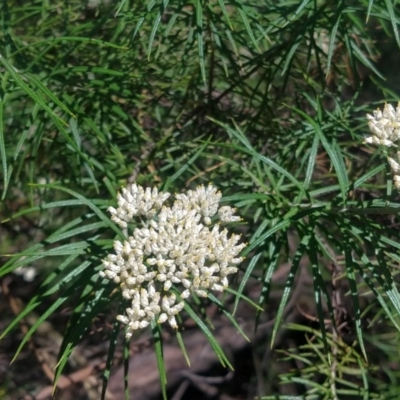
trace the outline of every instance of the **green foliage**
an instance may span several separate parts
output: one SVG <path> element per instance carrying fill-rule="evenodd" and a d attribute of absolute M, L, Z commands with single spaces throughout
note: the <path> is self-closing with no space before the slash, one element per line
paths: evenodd
<path fill-rule="evenodd" d="M 39 308 L 45 310 L 25 335 L 15 357 L 42 323 L 66 305 L 73 308 L 60 351 L 55 378 L 56 384 L 73 349 L 87 333 L 93 320 L 105 313 L 113 326 L 108 331 L 110 346 L 105 375 L 108 379 L 120 325 L 114 319 L 121 296 L 114 286 L 98 276 L 102 260 L 112 247 L 113 240 L 124 236 L 109 219 L 106 208 L 115 203 L 116 191 L 129 181 L 174 192 L 210 181 L 220 188 L 227 204 L 236 206 L 245 220 L 239 227 L 249 243 L 240 281 L 237 286 L 235 309 L 254 280 L 262 284 L 255 306 L 257 324 L 262 322 L 273 292 L 279 295 L 270 342 L 263 346 L 278 346 L 290 368 L 279 375 L 283 386 L 272 385 L 265 394 L 280 398 L 332 399 L 343 398 L 383 399 L 395 394 L 400 378 L 397 358 L 400 305 L 398 286 L 398 213 L 400 202 L 380 152 L 361 143 L 368 129 L 364 115 L 386 100 L 396 102 L 399 96 L 395 86 L 390 87 L 390 72 L 382 73 L 376 64 L 382 55 L 397 51 L 399 14 L 394 1 L 236 1 L 225 0 L 203 1 L 57 1 L 34 0 L 1 2 L 0 71 L 0 151 L 2 176 L 0 213 L 5 233 L 2 251 L 5 261 L 0 270 L 0 276 L 7 276 L 18 268 L 33 265 L 40 273 L 41 285 L 20 314 L 8 326 L 1 336 L 9 334 L 27 315 Z M 311 299 L 311 317 L 289 326 L 305 339 L 289 349 L 279 339 L 297 285 L 306 274 L 313 286 L 302 291 Z M 185 311 L 204 333 L 222 364 L 231 366 L 202 311 L 203 302 L 186 304 Z M 166 381 L 161 328 L 155 324 L 152 329 L 164 398 Z M 290 264 L 283 287 L 272 280 L 285 261 Z M 210 297 L 211 301 L 240 329 L 220 298 Z M 383 327 L 391 336 L 389 344 L 379 338 Z M 348 300 L 347 317 L 338 312 Z M 289 398 L 281 388 L 286 384 L 292 389 Z M 185 337 L 178 335 L 182 351 Z M 266 382 L 273 372 L 264 371 Z M 343 334 L 343 323 L 351 333 Z"/>

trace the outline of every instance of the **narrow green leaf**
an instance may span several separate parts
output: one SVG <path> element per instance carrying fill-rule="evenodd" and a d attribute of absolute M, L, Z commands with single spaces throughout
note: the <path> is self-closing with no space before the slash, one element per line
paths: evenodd
<path fill-rule="evenodd" d="M 376 284 L 361 267 L 356 262 L 355 266 L 371 291 L 372 291 L 375 297 L 379 302 L 386 314 L 398 331 L 400 331 L 400 324 L 397 317 L 397 322 L 393 315 L 393 311 L 387 305 L 385 300 L 378 289 Z M 378 273 L 377 275 L 375 268 L 366 255 L 361 252 L 358 247 L 353 249 L 353 250 L 372 274 L 377 281 L 381 287 L 385 285 L 385 283 Z M 397 308 L 397 312 L 399 316 L 399 311 Z M 392 300 L 390 297 L 389 295 L 389 299 Z"/>
<path fill-rule="evenodd" d="M 373 71 L 380 79 L 385 80 L 385 77 L 378 71 L 374 65 L 367 57 L 364 53 L 359 47 L 359 45 L 352 40 L 350 40 L 350 43 L 351 49 L 354 53 L 354 54 L 360 62 Z"/>
<path fill-rule="evenodd" d="M 73 148 L 85 161 L 89 162 L 87 155 L 81 152 L 74 141 L 65 129 L 68 124 L 51 108 L 47 104 L 47 100 L 42 97 L 42 93 L 46 94 L 53 101 L 64 109 L 68 110 L 68 108 L 64 105 L 42 84 L 35 78 L 32 78 L 32 74 L 25 74 L 22 79 L 21 73 L 0 54 L 0 61 L 16 82 L 27 95 L 32 98 L 32 100 L 47 112 L 57 128 L 62 134 L 66 140 Z M 33 81 L 33 83 L 41 89 L 41 91 L 35 91 L 30 88 L 29 85 L 24 82 L 24 80 Z M 69 113 L 73 115 L 70 111 Z"/>
<path fill-rule="evenodd" d="M 31 126 L 29 123 L 28 125 L 22 133 L 19 139 L 16 147 L 14 153 L 13 157 L 14 161 L 17 160 L 19 153 L 25 142 L 29 133 L 34 134 L 37 129 L 37 127 L 35 126 Z M 35 119 L 40 108 L 40 107 L 36 102 L 31 113 L 31 116 L 32 120 L 36 120 Z"/>
<path fill-rule="evenodd" d="M 317 189 L 315 189 L 309 192 L 309 194 L 311 198 L 315 198 L 323 195 L 338 191 L 340 190 L 340 186 L 338 185 L 328 185 Z"/>
<path fill-rule="evenodd" d="M 374 1 L 375 0 L 369 0 L 368 3 L 367 15 L 366 19 L 366 23 L 368 23 L 368 22 L 371 12 Z"/>
<path fill-rule="evenodd" d="M 341 190 L 343 200 L 347 199 L 346 198 L 349 185 L 348 177 L 346 168 L 341 151 L 336 141 L 333 141 L 331 145 L 323 135 L 322 131 L 318 130 L 318 134 L 323 145 L 325 149 L 329 155 L 336 172 Z"/>
<path fill-rule="evenodd" d="M 236 203 L 240 201 L 240 206 L 248 205 L 252 204 L 257 201 L 265 201 L 265 202 L 271 199 L 271 197 L 269 194 L 259 193 L 239 193 L 237 194 L 232 195 L 228 196 L 225 196 L 221 198 L 221 202 L 225 203 L 230 204 L 234 202 Z M 236 206 L 239 206 L 237 203 Z"/>
<path fill-rule="evenodd" d="M 305 177 L 303 185 L 304 189 L 307 190 L 312 178 L 316 161 L 317 151 L 318 153 L 318 148 L 320 140 L 318 135 L 315 135 L 313 141 L 311 148 L 309 152 L 308 161 Z"/>
<path fill-rule="evenodd" d="M 123 7 L 126 2 L 126 0 L 121 0 L 119 5 L 114 15 L 116 19 L 116 16 L 117 18 L 119 14 Z"/>
<path fill-rule="evenodd" d="M 50 273 L 40 287 L 37 293 L 31 299 L 22 312 L 16 316 L 13 320 L 7 327 L 0 336 L 0 340 L 6 336 L 24 317 L 34 311 L 36 307 L 42 304 L 43 298 L 59 291 L 62 285 L 64 285 L 64 280 L 60 278 L 60 274 L 77 258 L 77 255 L 72 255 L 62 262 L 56 271 Z M 72 271 L 70 271 L 67 275 L 63 276 L 67 282 L 71 280 L 74 276 L 79 275 L 81 271 L 80 268 L 73 267 Z"/>
<path fill-rule="evenodd" d="M 357 362 L 359 367 L 359 369 L 361 372 L 362 379 L 364 387 L 365 393 L 364 392 L 363 400 L 368 400 L 370 391 L 368 380 L 369 376 L 368 370 L 364 366 L 361 359 L 357 358 Z"/>
<path fill-rule="evenodd" d="M 338 10 L 337 19 L 331 31 L 329 37 L 330 35 L 328 50 L 327 64 L 326 69 L 326 73 L 325 77 L 326 77 L 330 74 L 330 70 L 335 48 L 335 44 L 338 28 L 341 21 L 342 14 L 342 10 Z"/>
<path fill-rule="evenodd" d="M 13 52 L 10 57 L 13 57 L 19 53 L 25 51 L 29 48 L 36 46 L 41 46 L 42 48 L 44 44 L 48 43 L 53 45 L 62 42 L 81 42 L 87 44 L 102 46 L 108 47 L 120 50 L 127 50 L 127 46 L 122 46 L 114 43 L 108 42 L 103 40 L 90 37 L 70 36 L 61 36 L 59 37 L 53 37 L 49 39 L 42 39 L 31 42 Z M 75 66 L 74 68 L 79 68 L 79 66 Z M 56 73 L 56 69 L 52 73 Z M 103 68 L 101 67 L 94 67 L 97 68 Z M 80 67 L 83 68 L 88 68 L 86 67 Z"/>
<path fill-rule="evenodd" d="M 75 288 L 70 288 L 64 295 L 57 298 L 44 313 L 41 314 L 36 321 L 29 330 L 24 336 L 13 357 L 11 363 L 15 361 L 18 356 L 25 345 L 32 335 L 42 323 L 44 321 L 67 300 L 72 294 L 75 290 Z"/>
<path fill-rule="evenodd" d="M 380 165 L 368 171 L 354 182 L 351 186 L 351 188 L 355 188 L 353 189 L 360 187 L 363 183 L 372 178 L 372 177 L 385 170 L 386 166 L 383 164 Z"/>
<path fill-rule="evenodd" d="M 42 303 L 42 298 L 43 298 L 59 290 L 60 285 L 50 285 L 51 282 L 56 279 L 63 270 L 76 259 L 77 255 L 72 255 L 62 262 L 55 272 L 50 273 L 40 287 L 38 293 L 34 295 L 21 313 L 16 316 L 13 320 L 7 327 L 0 336 L 0 340 L 6 336 L 25 316 L 34 311 L 36 307 Z"/>
<path fill-rule="evenodd" d="M 229 367 L 232 371 L 233 367 L 227 358 L 222 349 L 209 329 L 193 309 L 189 303 L 185 302 L 185 310 L 189 315 L 196 323 L 202 331 L 205 336 L 213 349 L 222 366 Z"/>
<path fill-rule="evenodd" d="M 348 177 L 342 154 L 336 142 L 330 143 L 326 138 L 321 129 L 319 124 L 315 121 L 307 114 L 301 110 L 293 107 L 290 108 L 300 115 L 313 127 L 316 134 L 319 138 L 323 146 L 327 152 L 335 169 L 339 183 L 342 195 L 342 199 L 345 201 L 347 196 L 347 192 L 349 185 Z"/>
<path fill-rule="evenodd" d="M 162 340 L 162 335 L 160 325 L 153 319 L 151 323 L 153 336 L 155 345 L 155 351 L 157 362 L 159 374 L 162 395 L 164 400 L 167 400 L 167 395 L 166 390 L 167 380 L 165 366 L 163 351 Z"/>
<path fill-rule="evenodd" d="M 201 0 L 196 0 L 196 32 L 198 51 L 200 66 L 201 73 L 204 84 L 207 84 L 205 65 L 204 49 L 203 36 L 203 12 Z"/>
<path fill-rule="evenodd" d="M 40 206 L 36 206 L 24 209 L 17 213 L 13 214 L 11 218 L 1 221 L 0 222 L 4 223 L 22 216 L 39 211 L 55 208 L 59 208 L 73 206 L 82 206 L 82 201 L 74 199 L 69 199 L 67 200 L 63 200 L 46 203 L 41 204 Z M 107 206 L 110 202 L 103 200 L 92 199 L 93 204 L 100 206 Z"/>
<path fill-rule="evenodd" d="M 115 351 L 121 326 L 120 322 L 116 320 L 113 325 L 113 328 L 110 336 L 109 337 L 109 346 L 108 350 L 106 363 L 103 375 L 103 382 L 101 396 L 101 400 L 104 400 L 105 398 L 107 387 L 108 382 L 111 375 L 111 370 L 113 362 L 115 355 Z"/>
<path fill-rule="evenodd" d="M 65 68 L 61 68 L 53 71 L 49 76 L 63 75 L 68 74 L 74 74 L 83 72 L 86 73 L 101 74 L 113 77 L 123 78 L 124 77 L 141 77 L 134 74 L 103 67 L 99 66 L 75 66 L 73 67 Z M 66 98 L 71 100 L 70 96 L 66 97 Z M 88 119 L 87 117 L 83 120 Z"/>
<path fill-rule="evenodd" d="M 253 31 L 247 18 L 246 12 L 243 9 L 242 5 L 237 1 L 236 3 L 238 10 L 240 16 L 242 20 L 246 30 L 250 38 L 252 43 L 258 52 L 261 53 L 261 51 L 258 45 L 254 35 Z"/>
<path fill-rule="evenodd" d="M 65 111 L 68 114 L 76 120 L 76 116 L 69 109 L 65 104 L 60 101 L 58 97 L 53 94 L 40 80 L 35 77 L 35 75 L 26 73 L 25 76 L 30 82 L 31 83 L 33 83 L 37 90 L 38 90 L 45 95 L 50 100 L 47 100 L 55 103 L 55 104 L 59 106 L 61 110 Z"/>
<path fill-rule="evenodd" d="M 106 226 L 106 224 L 103 221 L 97 222 L 89 224 L 84 224 L 81 226 L 77 228 L 70 230 L 59 235 L 52 235 L 48 238 L 47 242 L 50 243 L 54 243 L 65 239 L 70 237 L 74 237 L 88 232 L 92 230 L 96 230 L 107 227 Z"/>
<path fill-rule="evenodd" d="M 393 31 L 398 46 L 400 47 L 400 39 L 398 29 L 397 27 L 399 22 L 398 21 L 395 14 L 393 6 L 393 1 L 391 0 L 385 0 L 386 7 L 390 18 L 391 24 L 392 22 Z"/>
<path fill-rule="evenodd" d="M 292 44 L 286 57 L 285 56 L 285 61 L 284 65 L 282 69 L 281 76 L 284 76 L 292 61 L 293 57 L 297 52 L 298 48 L 302 43 L 301 37 L 299 37 L 298 39 L 297 37 L 297 42 Z"/>
<path fill-rule="evenodd" d="M 183 338 L 180 332 L 178 331 L 176 331 L 176 336 L 180 347 L 183 355 L 189 368 L 190 368 L 191 364 L 190 365 L 190 360 L 187 353 L 186 348 L 184 343 Z"/>
<path fill-rule="evenodd" d="M 345 254 L 346 266 L 346 273 L 350 287 L 350 291 L 353 303 L 353 307 L 356 331 L 361 350 L 363 354 L 366 361 L 368 360 L 367 355 L 365 348 L 364 343 L 362 332 L 361 321 L 361 312 L 359 303 L 358 299 L 358 295 L 356 279 L 354 271 L 354 262 L 351 254 L 353 247 L 357 245 L 353 242 L 352 242 L 348 233 L 347 232 L 347 226 L 341 226 L 341 229 L 343 237 L 343 245 Z"/>
<path fill-rule="evenodd" d="M 168 178 L 163 187 L 164 190 L 167 191 L 170 185 L 178 178 L 192 165 L 208 146 L 211 139 L 211 137 L 209 140 L 204 143 L 188 161 L 184 164 L 182 166 L 175 174 Z"/>
<path fill-rule="evenodd" d="M 104 213 L 97 207 L 95 202 L 91 200 L 86 198 L 78 193 L 68 188 L 59 185 L 53 184 L 46 184 L 42 185 L 34 185 L 32 186 L 43 187 L 48 188 L 65 192 L 69 194 L 79 200 L 81 205 L 85 205 L 91 209 L 103 222 L 119 236 L 122 237 L 120 231 Z"/>
<path fill-rule="evenodd" d="M 225 316 L 229 319 L 232 324 L 246 341 L 250 342 L 250 340 L 247 336 L 243 331 L 240 326 L 236 321 L 232 314 L 228 312 L 225 307 L 221 302 L 221 301 L 216 298 L 212 293 L 208 293 L 208 297 L 214 304 L 218 305 L 221 310 Z"/>
<path fill-rule="evenodd" d="M 294 284 L 294 280 L 302 258 L 306 249 L 309 245 L 309 241 L 311 240 L 311 234 L 309 233 L 302 237 L 301 243 L 299 245 L 293 258 L 292 264 L 286 281 L 284 289 L 282 294 L 280 303 L 276 314 L 275 321 L 273 328 L 271 340 L 271 348 L 273 347 L 278 329 L 281 323 L 283 316 L 284 311 L 289 298 L 289 296 Z"/>
<path fill-rule="evenodd" d="M 329 389 L 323 386 L 323 385 L 311 380 L 303 378 L 297 377 L 292 377 L 292 382 L 297 383 L 311 387 L 318 390 L 318 393 L 322 395 L 329 395 Z"/>
<path fill-rule="evenodd" d="M 266 164 L 274 169 L 289 179 L 294 185 L 298 187 L 305 197 L 309 197 L 305 191 L 303 185 L 291 174 L 283 168 L 267 157 L 262 155 L 255 151 L 246 137 L 237 126 L 236 130 L 232 129 L 229 125 L 222 123 L 210 117 L 209 119 L 222 127 L 232 136 L 236 138 L 242 142 L 245 145 L 246 149 L 233 144 L 229 144 L 229 148 L 232 149 L 249 154 L 256 159 Z"/>
<path fill-rule="evenodd" d="M 168 6 L 169 0 L 163 0 L 160 4 L 160 8 L 155 20 L 153 26 L 150 36 L 148 45 L 147 50 L 147 56 L 148 60 L 150 60 L 152 47 L 153 45 L 154 39 L 158 29 L 160 22 L 165 10 Z"/>
<path fill-rule="evenodd" d="M 9 181 L 9 176 L 7 160 L 6 149 L 4 137 L 4 119 L 3 110 L 7 95 L 3 95 L 0 101 L 0 156 L 2 165 L 3 173 L 3 190 L 1 200 L 4 200 L 8 189 Z M 2 86 L 2 90 L 4 90 L 4 87 L 5 73 Z"/>
<path fill-rule="evenodd" d="M 25 93 L 29 95 L 34 101 L 37 104 L 51 115 L 55 120 L 60 121 L 64 126 L 68 124 L 63 120 L 47 105 L 45 101 L 32 90 L 24 81 L 20 76 L 20 74 L 0 53 L 0 62 L 9 73 L 12 77 Z"/>
<path fill-rule="evenodd" d="M 19 267 L 22 267 L 42 258 L 49 256 L 77 255 L 86 253 L 86 249 L 91 245 L 86 242 L 78 242 L 76 243 L 63 245 L 57 247 L 53 249 L 37 251 L 44 247 L 41 244 L 33 246 L 27 250 L 17 254 L 0 269 L 0 277 L 6 275 L 14 270 Z"/>
<path fill-rule="evenodd" d="M 61 375 L 70 356 L 90 326 L 92 321 L 99 313 L 107 307 L 114 297 L 110 295 L 114 289 L 112 285 L 104 285 L 100 286 L 98 283 L 98 277 L 93 275 L 89 269 L 87 275 L 79 280 L 81 288 L 81 293 L 73 314 L 70 319 L 68 325 L 67 330 L 64 335 L 58 358 L 58 362 L 55 371 L 54 388 L 57 384 L 58 380 Z M 72 288 L 76 291 L 76 287 Z"/>
<path fill-rule="evenodd" d="M 124 394 L 125 400 L 130 400 L 129 385 L 129 376 L 130 356 L 130 351 L 129 340 L 126 340 L 126 337 L 125 337 L 123 349 L 124 372 Z M 127 327 L 125 328 L 125 332 L 126 334 Z"/>
<path fill-rule="evenodd" d="M 270 291 L 271 287 L 271 282 L 273 274 L 278 264 L 283 243 L 282 235 L 275 241 L 271 241 L 269 245 L 269 257 L 270 257 L 267 268 L 264 268 L 263 272 L 262 283 L 262 287 L 258 302 L 258 306 L 261 307 L 269 298 Z M 256 320 L 256 324 L 255 328 L 257 328 L 259 320 L 261 313 L 258 309 Z"/>
<path fill-rule="evenodd" d="M 232 49 L 234 53 L 237 58 L 240 58 L 240 54 L 239 52 L 235 41 L 230 30 L 226 30 L 225 33 L 228 39 L 228 40 L 232 47 Z"/>
<path fill-rule="evenodd" d="M 290 16 L 288 21 L 286 25 L 295 20 L 301 13 L 306 7 L 308 4 L 312 2 L 312 0 L 303 0 L 299 5 L 292 15 Z"/>
<path fill-rule="evenodd" d="M 144 16 L 140 18 L 137 23 L 134 31 L 131 38 L 131 43 L 136 36 L 140 29 L 145 19 L 145 16 Z M 147 6 L 147 10 L 146 15 L 148 15 L 156 4 L 156 0 L 150 0 L 150 1 Z"/>
<path fill-rule="evenodd" d="M 230 293 L 246 302 L 251 306 L 258 311 L 262 311 L 264 310 L 260 307 L 253 301 L 248 297 L 241 293 L 239 293 L 235 290 L 229 287 L 228 287 L 224 290 L 229 293 Z"/>
<path fill-rule="evenodd" d="M 290 226 L 292 222 L 291 219 L 298 211 L 296 208 L 291 208 L 287 214 L 283 216 L 282 220 L 276 224 L 266 232 L 244 249 L 243 256 L 245 256 L 250 253 L 253 249 L 257 247 L 262 243 L 269 237 L 275 233 L 282 230 L 283 231 Z"/>
<path fill-rule="evenodd" d="M 317 252 L 317 248 L 314 229 L 315 229 L 315 221 L 310 221 L 310 224 L 307 228 L 307 235 L 310 235 L 309 244 L 307 250 L 311 265 L 311 271 L 313 279 L 314 297 L 317 310 L 317 316 L 321 332 L 321 335 L 325 351 L 329 364 L 331 363 L 331 354 L 329 350 L 325 321 L 325 316 L 324 314 L 321 293 L 324 295 L 334 326 L 336 324 L 332 307 L 331 301 L 326 289 L 326 286 L 320 273 Z"/>
<path fill-rule="evenodd" d="M 241 279 L 239 287 L 237 291 L 237 295 L 235 300 L 233 314 L 237 313 L 236 312 L 240 297 L 241 293 L 242 294 L 247 282 L 251 275 L 256 265 L 262 254 L 263 253 L 261 253 L 254 255 L 251 259 L 249 264 L 246 268 L 245 273 Z"/>
<path fill-rule="evenodd" d="M 229 17 L 229 15 L 225 6 L 225 4 L 224 0 L 218 0 L 218 3 L 220 7 L 224 17 L 229 27 L 232 31 L 234 30 L 233 26 Z"/>
<path fill-rule="evenodd" d="M 62 371 L 63 371 L 68 360 L 74 349 L 72 343 L 68 343 L 63 350 L 63 357 L 59 361 L 57 364 L 53 382 L 53 394 L 52 392 L 53 397 L 55 396 L 55 392 L 57 387 L 58 381 L 61 375 Z"/>

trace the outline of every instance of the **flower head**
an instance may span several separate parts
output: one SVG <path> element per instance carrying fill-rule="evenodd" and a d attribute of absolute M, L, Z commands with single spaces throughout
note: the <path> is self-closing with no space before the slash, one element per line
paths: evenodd
<path fill-rule="evenodd" d="M 228 276 L 237 272 L 238 266 L 244 259 L 238 255 L 246 244 L 239 244 L 240 235 L 228 235 L 228 229 L 221 230 L 219 223 L 210 228 L 213 217 L 218 218 L 224 223 L 240 220 L 234 213 L 235 209 L 226 206 L 219 207 L 221 193 L 213 186 L 201 186 L 184 194 L 176 194 L 174 203 L 170 205 L 164 204 L 171 195 L 150 188 L 144 189 L 137 184 L 125 189 L 118 196 L 118 208 L 108 208 L 113 220 L 124 229 L 138 215 L 147 217 L 141 227 L 136 227 L 123 243 L 119 241 L 114 242 L 114 253 L 110 254 L 103 260 L 104 269 L 100 275 L 111 280 L 120 286 L 123 297 L 131 301 L 131 305 L 126 311 L 126 315 L 119 315 L 117 319 L 127 325 L 127 338 L 131 336 L 134 330 L 147 327 L 152 320 L 162 323 L 167 321 L 173 329 L 178 327 L 176 316 L 184 307 L 184 300 L 192 294 L 206 298 L 209 290 L 222 291 L 228 286 Z"/>
<path fill-rule="evenodd" d="M 382 145 L 388 148 L 397 147 L 397 143 L 400 138 L 400 101 L 395 109 L 389 104 L 385 104 L 383 112 L 379 109 L 373 112 L 373 115 L 367 114 L 368 123 L 372 136 L 366 138 L 365 143 L 380 145 Z M 387 158 L 393 174 L 394 185 L 398 191 L 400 188 L 400 151 L 393 155 L 393 151 L 389 151 L 392 153 L 392 157 L 388 156 Z"/>
<path fill-rule="evenodd" d="M 169 193 L 158 193 L 157 188 L 146 188 L 145 191 L 143 187 L 133 184 L 126 188 L 122 188 L 122 193 L 118 193 L 117 197 L 118 201 L 118 210 L 110 206 L 108 210 L 112 216 L 111 219 L 121 227 L 126 228 L 128 223 L 132 220 L 133 217 L 143 215 L 151 218 L 159 210 L 170 195 Z"/>
<path fill-rule="evenodd" d="M 397 146 L 396 143 L 400 137 L 400 102 L 395 110 L 391 104 L 385 104 L 383 111 L 379 110 L 373 111 L 373 115 L 367 114 L 368 123 L 372 136 L 365 138 L 365 142 L 367 143 L 386 146 L 386 147 Z"/>

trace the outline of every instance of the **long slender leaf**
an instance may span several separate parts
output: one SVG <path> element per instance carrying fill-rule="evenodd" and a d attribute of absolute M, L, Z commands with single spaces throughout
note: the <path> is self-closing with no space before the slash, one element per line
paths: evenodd
<path fill-rule="evenodd" d="M 153 319 L 152 324 L 152 331 L 155 344 L 155 350 L 158 368 L 162 395 L 164 400 L 167 400 L 167 395 L 166 390 L 167 380 L 164 359 L 162 341 L 162 337 L 160 327 Z"/>
<path fill-rule="evenodd" d="M 273 347 L 278 329 L 281 323 L 283 316 L 284 311 L 288 301 L 290 293 L 293 287 L 295 277 L 299 268 L 301 260 L 308 246 L 312 236 L 310 232 L 302 237 L 301 243 L 299 245 L 293 258 L 292 264 L 289 272 L 281 298 L 279 306 L 276 314 L 275 321 L 273 328 L 271 340 L 271 347 Z"/>
<path fill-rule="evenodd" d="M 197 314 L 190 305 L 189 303 L 185 302 L 185 310 L 189 315 L 196 323 L 203 332 L 214 351 L 220 362 L 222 366 L 226 367 L 226 366 L 233 370 L 233 368 L 220 346 L 205 323 L 201 320 Z"/>

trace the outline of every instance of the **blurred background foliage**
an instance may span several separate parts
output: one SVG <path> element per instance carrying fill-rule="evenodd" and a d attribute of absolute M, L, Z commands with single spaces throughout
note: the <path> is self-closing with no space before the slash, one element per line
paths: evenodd
<path fill-rule="evenodd" d="M 392 191 L 391 175 L 381 150 L 362 144 L 368 131 L 365 116 L 386 101 L 397 102 L 400 90 L 396 67 L 399 61 L 398 11 L 395 0 L 343 1 L 317 0 L 289 1 L 204 0 L 98 1 L 6 1 L 1 1 L 0 78 L 1 233 L 3 344 L 9 346 L 7 361 L 15 354 L 20 357 L 48 319 L 62 334 L 56 372 L 49 377 L 59 382 L 76 345 L 109 341 L 109 350 L 104 352 L 107 381 L 120 334 L 114 321 L 121 295 L 96 274 L 118 231 L 104 213 L 121 186 L 134 182 L 175 192 L 211 181 L 222 190 L 226 202 L 239 208 L 244 222 L 237 227 L 249 244 L 240 276 L 234 283 L 233 295 L 221 299 L 229 312 L 240 311 L 242 292 L 261 308 L 253 307 L 251 326 L 245 333 L 253 336 L 253 372 L 236 398 L 313 399 L 390 399 L 399 397 L 399 362 L 400 296 L 398 292 L 398 194 Z M 23 393 L 39 391 L 29 374 L 15 378 L 19 369 L 4 369 L 3 394 L 16 399 Z M 215 298 L 196 305 L 199 323 Z M 157 344 L 164 332 L 153 333 Z"/>

